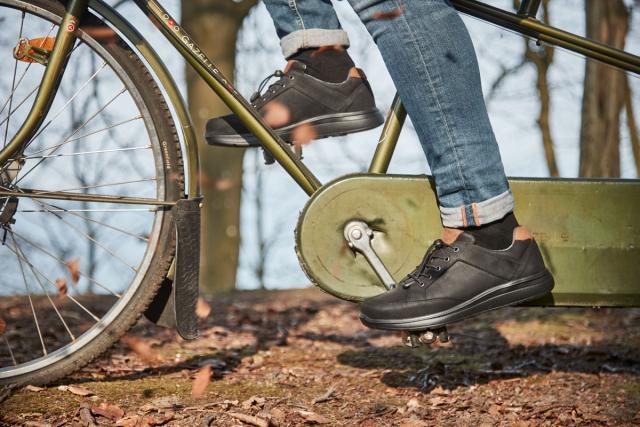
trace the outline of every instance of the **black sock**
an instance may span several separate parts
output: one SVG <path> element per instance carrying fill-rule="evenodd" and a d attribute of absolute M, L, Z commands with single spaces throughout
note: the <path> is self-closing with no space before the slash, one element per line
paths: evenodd
<path fill-rule="evenodd" d="M 485 248 L 494 250 L 505 249 L 510 246 L 513 240 L 513 231 L 519 225 L 512 211 L 500 220 L 477 227 L 475 226 L 464 228 L 465 231 L 473 235 L 476 240 L 476 244 Z"/>
<path fill-rule="evenodd" d="M 348 77 L 349 71 L 355 65 L 345 49 L 330 48 L 326 49 L 320 48 L 312 48 L 299 51 L 287 59 L 291 60 L 295 60 L 303 63 L 307 66 L 306 73 L 321 80 L 328 82 L 337 83 L 345 81 Z"/>

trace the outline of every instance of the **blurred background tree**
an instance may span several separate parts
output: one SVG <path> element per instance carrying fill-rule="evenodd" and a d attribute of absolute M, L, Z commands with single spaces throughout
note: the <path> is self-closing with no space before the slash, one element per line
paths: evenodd
<path fill-rule="evenodd" d="M 228 109 L 188 65 L 186 71 L 187 95 L 190 111 L 201 148 L 201 174 L 199 178 L 203 189 L 205 200 L 202 219 L 201 289 L 206 293 L 211 293 L 231 290 L 235 288 L 240 240 L 240 207 L 242 183 L 242 169 L 244 150 L 238 149 L 234 150 L 205 146 L 203 138 L 206 123 L 209 118 L 229 113 Z M 234 76 L 237 34 L 246 16 L 257 0 L 230 1 L 190 0 L 181 2 L 183 25 L 213 62 L 228 76 Z"/>

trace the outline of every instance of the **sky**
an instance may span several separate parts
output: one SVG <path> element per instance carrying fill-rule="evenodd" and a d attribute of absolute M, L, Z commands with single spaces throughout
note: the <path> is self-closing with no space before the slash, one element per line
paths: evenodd
<path fill-rule="evenodd" d="M 262 165 L 262 154 L 255 150 L 246 153 L 241 223 L 241 258 L 238 276 L 238 288 L 249 289 L 260 286 L 254 272 L 259 258 L 256 219 L 259 214 L 265 224 L 264 237 L 273 244 L 267 255 L 267 265 L 264 282 L 267 288 L 285 288 L 305 286 L 309 283 L 297 264 L 294 248 L 293 229 L 307 197 L 279 167 Z M 547 177 L 548 173 L 536 119 L 539 106 L 535 89 L 535 72 L 532 66 L 525 66 L 517 76 L 508 80 L 487 105 L 507 174 L 519 177 Z M 579 157 L 579 136 L 584 60 L 576 54 L 558 50 L 550 74 L 552 93 L 552 130 L 555 151 L 561 176 L 570 178 L 577 177 Z M 249 96 L 263 78 L 284 65 L 273 24 L 264 6 L 260 3 L 246 20 L 238 41 L 236 85 L 245 96 Z M 346 173 L 362 171 L 367 167 L 378 139 L 380 128 L 340 138 L 332 138 L 312 143 L 304 152 L 305 162 L 321 181 L 325 182 Z M 334 5 L 344 28 L 349 34 L 352 44 L 349 51 L 358 66 L 364 69 L 372 85 L 379 109 L 386 114 L 395 90 L 380 55 L 363 26 L 346 1 L 335 1 Z M 502 68 L 512 66 L 520 61 L 524 45 L 521 37 L 472 18 L 464 17 L 478 55 L 485 94 Z M 426 174 L 429 170 L 410 120 L 403 131 L 389 173 Z M 182 60 L 143 17 L 129 5 L 121 9 L 153 43 L 161 46 L 160 53 L 180 84 L 184 88 L 184 68 Z M 583 0 L 564 0 L 552 3 L 551 20 L 553 25 L 580 34 L 584 33 Z M 622 177 L 636 178 L 628 135 L 624 131 L 621 145 Z M 640 40 L 633 20 L 626 50 L 639 53 Z M 179 18 L 179 1 L 162 1 L 167 9 Z M 512 1 L 494 0 L 489 4 L 509 9 Z M 635 94 L 640 94 L 640 80 L 632 77 L 631 82 Z M 263 193 L 258 195 L 255 190 L 257 178 L 263 181 Z M 263 208 L 259 213 L 255 207 L 256 197 L 261 197 Z"/>

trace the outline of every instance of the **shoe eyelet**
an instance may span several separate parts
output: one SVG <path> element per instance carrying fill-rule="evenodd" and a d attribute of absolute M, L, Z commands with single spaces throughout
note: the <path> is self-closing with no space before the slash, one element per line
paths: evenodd
<path fill-rule="evenodd" d="M 444 260 L 445 262 L 449 262 L 450 261 L 450 257 L 447 256 Z"/>
<path fill-rule="evenodd" d="M 436 269 L 436 271 L 441 271 L 442 267 L 441 266 L 437 266 Z"/>
<path fill-rule="evenodd" d="M 431 277 L 433 276 L 429 275 L 428 274 L 427 279 L 431 280 L 433 278 Z"/>
<path fill-rule="evenodd" d="M 290 78 L 288 79 L 292 80 L 296 77 L 292 75 L 288 77 Z"/>
<path fill-rule="evenodd" d="M 460 251 L 460 248 L 458 247 L 453 247 L 453 251 L 456 252 L 456 253 Z"/>
<path fill-rule="evenodd" d="M 424 288 L 425 284 L 424 283 L 420 283 L 419 287 L 420 286 L 422 288 Z"/>

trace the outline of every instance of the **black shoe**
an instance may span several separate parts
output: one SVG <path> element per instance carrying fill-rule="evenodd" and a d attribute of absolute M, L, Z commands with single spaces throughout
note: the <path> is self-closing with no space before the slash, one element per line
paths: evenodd
<path fill-rule="evenodd" d="M 472 234 L 463 232 L 452 245 L 448 245 L 438 240 L 431 246 L 421 264 L 392 290 L 362 302 L 360 317 L 363 323 L 372 328 L 392 330 L 418 331 L 447 325 L 489 310 L 507 306 L 542 297 L 553 289 L 554 283 L 552 275 L 547 271 L 535 239 L 516 240 L 505 250 L 490 250 L 477 245 Z"/>
<path fill-rule="evenodd" d="M 284 122 L 278 125 L 275 132 L 287 142 L 292 142 L 292 135 L 296 127 L 307 124 L 313 126 L 317 139 L 372 129 L 383 123 L 384 119 L 376 107 L 370 86 L 361 70 L 353 68 L 346 80 L 340 83 L 330 83 L 316 78 L 305 73 L 306 65 L 301 62 L 293 61 L 285 72 L 278 71 L 264 81 L 259 90 L 251 99 L 252 104 L 264 118 L 270 102 L 279 102 L 278 108 L 284 107 Z M 234 114 L 212 119 L 207 124 L 205 137 L 208 144 L 222 146 L 234 146 L 243 147 L 259 145 L 258 141 L 241 122 Z M 271 85 L 264 94 L 259 94 L 262 87 L 273 75 L 280 79 Z"/>

